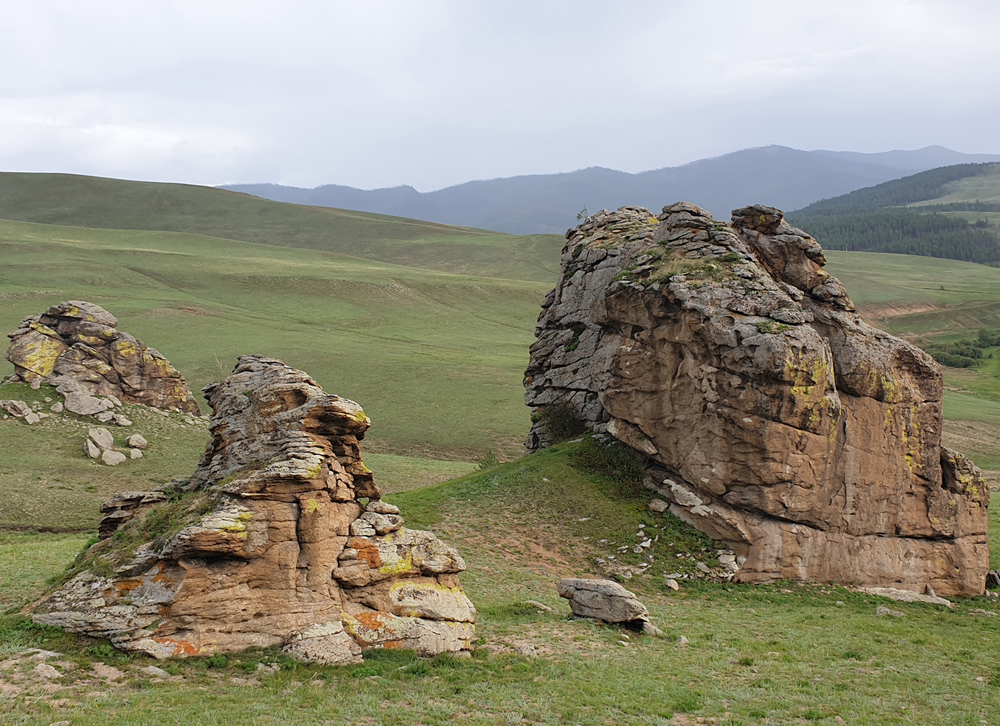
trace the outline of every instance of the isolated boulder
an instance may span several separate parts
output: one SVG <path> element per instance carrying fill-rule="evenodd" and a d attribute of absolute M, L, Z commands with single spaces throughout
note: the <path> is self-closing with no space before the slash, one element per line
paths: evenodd
<path fill-rule="evenodd" d="M 986 536 L 988 492 L 980 473 L 966 457 L 941 447 L 942 374 L 936 363 L 920 349 L 863 323 L 842 284 L 822 269 L 826 259 L 817 241 L 786 223 L 780 210 L 759 206 L 734 211 L 731 223 L 719 221 L 697 206 L 678 202 L 657 217 L 639 206 L 599 213 L 567 233 L 560 281 L 544 301 L 524 385 L 535 423 L 526 446 L 534 450 L 552 442 L 550 409 L 574 416 L 592 430 L 615 438 L 643 454 L 650 485 L 670 504 L 670 511 L 715 539 L 725 542 L 737 555 L 737 581 L 756 582 L 791 579 L 891 587 L 921 592 L 928 586 L 941 595 L 982 594 L 989 560 Z"/>
<path fill-rule="evenodd" d="M 84 301 L 67 301 L 51 307 L 40 315 L 26 318 L 17 330 L 8 335 L 11 341 L 5 357 L 14 365 L 15 373 L 11 380 L 36 385 L 42 381 L 50 381 L 65 397 L 67 410 L 82 415 L 94 415 L 105 409 L 96 396 L 112 396 L 125 402 L 163 409 L 199 413 L 198 405 L 181 374 L 159 353 L 128 334 L 117 330 L 118 319 L 99 306 Z"/>
<path fill-rule="evenodd" d="M 46 596 L 35 608 L 34 621 L 108 639 L 117 647 L 162 658 L 281 645 L 293 656 L 328 663 L 356 662 L 365 647 L 411 648 L 423 654 L 472 649 L 476 611 L 462 590 L 457 574 L 466 568 L 460 555 L 429 532 L 406 529 L 396 508 L 381 501 L 381 492 L 361 458 L 359 444 L 371 422 L 357 403 L 324 392 L 307 374 L 268 357 L 242 356 L 230 378 L 204 389 L 213 411 L 210 445 L 193 476 L 157 491 L 120 494 L 102 507 L 101 538 L 85 555 L 84 569 Z M 361 520 L 366 524 L 362 533 L 353 526 Z"/>
<path fill-rule="evenodd" d="M 644 623 L 648 621 L 648 610 L 638 599 L 635 594 L 614 581 L 598 579 L 564 578 L 559 581 L 557 589 L 559 596 L 568 599 L 573 614 L 579 617 L 593 618 L 611 623 Z"/>

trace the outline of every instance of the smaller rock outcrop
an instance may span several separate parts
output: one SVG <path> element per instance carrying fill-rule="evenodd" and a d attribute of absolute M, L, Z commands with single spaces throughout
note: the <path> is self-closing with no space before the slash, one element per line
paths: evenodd
<path fill-rule="evenodd" d="M 25 318 L 17 330 L 8 335 L 11 341 L 5 357 L 14 365 L 15 373 L 9 382 L 24 382 L 36 387 L 42 381 L 49 381 L 66 397 L 65 406 L 68 411 L 81 415 L 95 415 L 107 410 L 109 403 L 96 396 L 112 397 L 128 403 L 144 405 L 160 409 L 199 413 L 198 405 L 182 375 L 161 354 L 130 335 L 117 329 L 118 319 L 99 306 L 85 301 L 67 301 L 51 307 L 40 315 Z"/>
<path fill-rule="evenodd" d="M 357 403 L 324 392 L 306 373 L 261 356 L 242 356 L 229 379 L 204 389 L 213 411 L 212 438 L 198 469 L 189 480 L 173 482 L 161 491 L 120 493 L 102 507 L 101 540 L 85 554 L 82 570 L 35 605 L 34 621 L 110 640 L 118 648 L 164 658 L 280 645 L 294 657 L 326 663 L 356 663 L 365 648 L 409 648 L 426 655 L 472 649 L 477 611 L 462 589 L 457 575 L 466 568 L 460 555 L 430 532 L 406 529 L 398 508 L 383 501 L 371 471 L 363 464 L 359 444 L 371 422 Z"/>
<path fill-rule="evenodd" d="M 658 630 L 649 622 L 648 610 L 635 594 L 614 581 L 599 579 L 563 578 L 558 585 L 558 596 L 568 599 L 573 615 L 578 617 L 591 618 L 610 623 L 619 623 L 650 634 L 659 634 Z"/>

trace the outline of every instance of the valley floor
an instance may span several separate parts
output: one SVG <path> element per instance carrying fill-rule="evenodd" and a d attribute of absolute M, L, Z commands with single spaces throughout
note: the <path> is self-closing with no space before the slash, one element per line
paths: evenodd
<path fill-rule="evenodd" d="M 670 517 L 651 513 L 643 496 L 575 466 L 573 443 L 444 483 L 392 495 L 412 527 L 431 527 L 461 552 L 470 566 L 462 581 L 479 610 L 478 646 L 472 658 L 420 659 L 407 652 L 369 651 L 362 665 L 327 668 L 293 662 L 274 650 L 165 662 L 117 653 L 105 643 L 33 625 L 17 611 L 59 574 L 88 540 L 87 534 L 7 533 L 0 535 L 0 598 L 8 613 L 0 617 L 0 723 L 5 724 L 380 724 L 817 724 L 993 724 L 1000 705 L 1000 673 L 994 656 L 1000 647 L 1000 602 L 992 598 L 957 599 L 954 609 L 892 602 L 831 586 L 788 583 L 756 587 L 682 578 L 679 593 L 666 589 L 664 574 L 694 574 L 696 561 L 716 564 L 713 544 Z M 654 638 L 568 618 L 568 606 L 556 596 L 555 585 L 562 575 L 602 575 L 597 563 L 611 554 L 637 574 L 625 583 L 642 597 L 665 638 Z M 647 556 L 618 549 L 634 543 L 639 524 L 660 535 Z M 993 514 L 993 550 L 1000 554 L 999 536 L 997 502 Z M 33 647 L 59 652 L 47 659 L 22 654 Z M 878 605 L 888 605 L 899 616 L 877 616 Z"/>

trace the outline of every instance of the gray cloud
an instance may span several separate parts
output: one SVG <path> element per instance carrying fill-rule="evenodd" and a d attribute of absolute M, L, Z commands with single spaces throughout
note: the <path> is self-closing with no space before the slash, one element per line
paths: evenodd
<path fill-rule="evenodd" d="M 423 191 L 470 179 L 568 170 L 596 164 L 635 172 L 763 144 L 870 151 L 941 144 L 964 151 L 1000 151 L 994 130 L 1000 106 L 1000 5 L 990 0 L 844 0 L 806 3 L 787 0 L 699 0 L 608 2 L 435 0 L 288 2 L 41 2 L 8 6 L 0 40 L 0 167 L 206 183 L 266 181 L 308 186 L 329 182 L 371 187 L 410 183 Z"/>

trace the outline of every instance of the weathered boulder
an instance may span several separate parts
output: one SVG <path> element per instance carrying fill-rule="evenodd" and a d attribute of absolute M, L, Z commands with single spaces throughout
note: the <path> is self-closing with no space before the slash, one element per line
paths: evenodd
<path fill-rule="evenodd" d="M 606 622 L 626 624 L 647 631 L 656 631 L 649 622 L 648 610 L 635 594 L 614 581 L 598 579 L 562 578 L 557 587 L 558 596 L 568 599 L 573 614 L 579 617 L 592 618 Z"/>
<path fill-rule="evenodd" d="M 12 417 L 18 418 L 26 416 L 31 412 L 31 408 L 24 401 L 14 400 L 0 400 L 0 409 L 7 412 Z"/>
<path fill-rule="evenodd" d="M 214 412 L 211 443 L 193 477 L 156 492 L 132 492 L 118 495 L 102 507 L 101 540 L 87 552 L 84 569 L 46 596 L 34 609 L 34 621 L 110 639 L 117 648 L 165 657 L 282 645 L 294 656 L 329 663 L 357 662 L 363 649 L 372 647 L 412 648 L 423 654 L 471 649 L 476 612 L 457 579 L 465 564 L 456 551 L 428 532 L 405 529 L 397 508 L 380 501 L 382 496 L 360 454 L 359 443 L 371 422 L 359 405 L 325 392 L 308 375 L 267 357 L 243 356 L 229 378 L 204 390 Z M 365 523 L 365 534 L 352 532 L 358 520 Z"/>
<path fill-rule="evenodd" d="M 144 449 L 148 446 L 148 442 L 142 434 L 135 433 L 129 436 L 126 440 L 127 446 L 137 449 Z"/>
<path fill-rule="evenodd" d="M 82 415 L 94 415 L 104 409 L 94 396 L 111 396 L 126 402 L 164 409 L 198 413 L 199 408 L 183 377 L 163 356 L 128 334 L 117 330 L 117 319 L 101 307 L 84 301 L 67 301 L 51 307 L 40 315 L 26 318 L 17 330 L 8 335 L 11 341 L 5 357 L 14 365 L 15 373 L 12 380 L 30 383 L 34 386 L 43 380 L 49 380 L 65 397 L 67 410 Z"/>
<path fill-rule="evenodd" d="M 544 301 L 524 385 L 535 422 L 527 446 L 533 450 L 550 443 L 546 411 L 554 407 L 567 409 L 591 429 L 614 437 L 646 456 L 650 486 L 670 502 L 670 511 L 735 551 L 739 567 L 736 580 L 759 583 L 783 578 L 899 588 L 922 593 L 928 585 L 941 595 L 982 593 L 989 561 L 986 537 L 988 493 L 979 471 L 966 458 L 941 446 L 942 374 L 933 360 L 919 349 L 862 322 L 841 283 L 823 271 L 824 254 L 817 241 L 786 223 L 780 210 L 758 206 L 734 211 L 732 224 L 718 221 L 693 204 L 680 203 L 665 207 L 659 218 L 636 206 L 597 214 L 567 233 L 560 282 Z"/>

